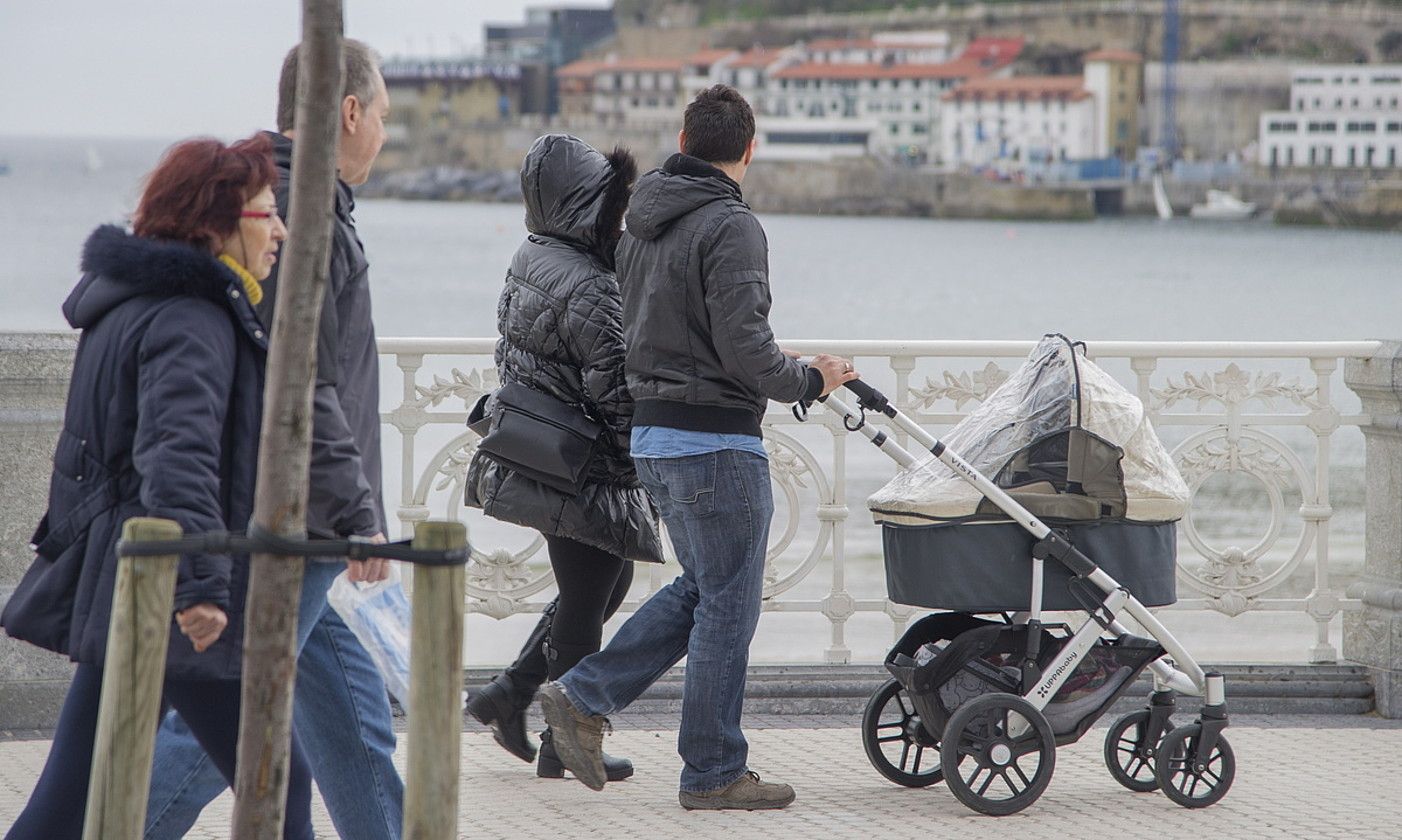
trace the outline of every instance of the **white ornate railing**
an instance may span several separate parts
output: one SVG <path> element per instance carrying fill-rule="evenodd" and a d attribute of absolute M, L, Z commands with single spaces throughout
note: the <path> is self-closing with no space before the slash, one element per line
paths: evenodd
<path fill-rule="evenodd" d="M 1341 612 L 1357 608 L 1331 564 L 1331 462 L 1342 433 L 1356 451 L 1353 466 L 1361 469 L 1361 414 L 1340 409 L 1358 402 L 1338 381 L 1342 359 L 1376 353 L 1378 342 L 1089 342 L 1089 354 L 1141 398 L 1194 493 L 1194 504 L 1180 525 L 1179 600 L 1172 610 L 1211 610 L 1231 617 L 1250 612 L 1303 612 L 1318 628 L 1310 661 L 1334 661 L 1338 651 L 1330 625 Z M 802 426 L 781 406 L 772 406 L 765 426 L 777 501 L 765 587 L 766 611 L 820 613 L 832 627 L 824 657 L 830 662 L 847 662 L 846 623 L 859 613 L 885 613 L 897 631 L 919 610 L 853 591 L 848 574 L 874 575 L 875 529 L 867 523 L 862 502 L 895 468 L 863 441 L 845 433 L 833 415 L 817 408 Z M 380 340 L 380 349 L 401 371 L 401 402 L 383 417 L 400 434 L 398 515 L 405 528 L 432 515 L 470 519 L 461 503 L 463 482 L 476 437 L 463 427 L 469 405 L 495 385 L 491 339 L 392 338 Z M 835 352 L 854 358 L 865 379 L 883 389 L 923 425 L 937 431 L 955 423 L 1018 365 L 1034 345 L 1029 341 L 792 341 L 785 345 L 804 353 Z M 475 530 L 473 560 L 468 569 L 468 610 L 500 618 L 541 608 L 536 595 L 552 585 L 539 538 L 517 548 L 494 547 Z M 1265 496 L 1258 504 L 1233 498 L 1249 478 Z M 649 591 L 655 591 L 676 570 L 650 566 Z M 1244 526 L 1261 530 L 1247 542 L 1215 533 Z M 1361 502 L 1359 515 L 1346 536 L 1361 557 Z M 387 467 L 392 458 L 394 435 L 386 435 Z M 869 593 L 885 590 L 853 577 Z"/>

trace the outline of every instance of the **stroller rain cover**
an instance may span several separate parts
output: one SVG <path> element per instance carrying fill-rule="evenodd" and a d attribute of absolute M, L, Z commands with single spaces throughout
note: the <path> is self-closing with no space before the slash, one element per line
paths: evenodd
<path fill-rule="evenodd" d="M 1140 400 L 1084 356 L 1084 346 L 1054 334 L 1043 337 L 1023 364 L 941 439 L 944 444 L 1005 490 L 1040 518 L 1063 522 L 1104 520 L 1155 523 L 1177 521 L 1187 510 L 1189 490 L 1152 427 Z M 904 470 L 867 500 L 876 522 L 909 525 L 1007 520 L 1006 516 L 969 483 L 928 453 L 920 462 Z"/>

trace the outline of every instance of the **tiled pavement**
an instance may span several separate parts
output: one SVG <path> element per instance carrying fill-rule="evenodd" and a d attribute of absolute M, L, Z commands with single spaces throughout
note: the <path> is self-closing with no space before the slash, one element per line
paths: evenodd
<path fill-rule="evenodd" d="M 636 762 L 638 775 L 595 794 L 577 782 L 538 780 L 529 766 L 506 755 L 480 727 L 470 726 L 463 735 L 459 836 L 466 838 L 734 838 L 767 835 L 774 838 L 889 838 L 956 836 L 1034 840 L 1090 837 L 1339 838 L 1402 838 L 1402 724 L 1369 717 L 1298 716 L 1240 717 L 1228 731 L 1238 762 L 1236 783 L 1222 803 L 1204 810 L 1183 810 L 1159 794 L 1134 794 L 1118 786 L 1107 774 L 1101 758 L 1103 728 L 1059 751 L 1053 782 L 1040 800 L 1021 814 L 997 820 L 965 810 L 944 787 L 903 789 L 880 778 L 865 759 L 856 722 L 848 717 L 747 717 L 752 765 L 766 776 L 794 784 L 799 799 L 783 812 L 691 813 L 678 808 L 676 797 L 675 717 L 666 715 L 620 717 L 605 748 Z M 8 825 L 24 802 L 48 749 L 48 741 L 21 739 L 0 740 L 0 825 Z M 227 838 L 232 800 L 227 794 L 208 809 L 191 838 Z M 318 836 L 336 836 L 318 800 Z"/>

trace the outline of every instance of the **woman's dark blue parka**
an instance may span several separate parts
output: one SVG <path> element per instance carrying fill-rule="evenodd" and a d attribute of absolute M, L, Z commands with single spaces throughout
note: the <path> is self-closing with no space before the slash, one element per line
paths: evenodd
<path fill-rule="evenodd" d="M 252 512 L 267 338 L 237 275 L 206 252 L 184 244 L 141 238 L 109 225 L 94 232 L 83 250 L 83 276 L 62 308 L 71 326 L 82 329 L 69 390 L 63 428 L 55 451 L 48 510 L 34 537 L 36 559 L 0 616 L 0 622 L 10 635 L 67 655 L 81 663 L 103 665 L 117 562 L 115 550 L 124 520 L 134 516 L 175 519 L 187 533 L 245 529 Z M 199 603 L 219 604 L 229 616 L 229 624 L 213 647 L 199 654 L 171 621 L 167 676 L 186 679 L 231 679 L 239 676 L 248 558 L 203 554 L 181 557 L 174 606 L 177 611 Z"/>

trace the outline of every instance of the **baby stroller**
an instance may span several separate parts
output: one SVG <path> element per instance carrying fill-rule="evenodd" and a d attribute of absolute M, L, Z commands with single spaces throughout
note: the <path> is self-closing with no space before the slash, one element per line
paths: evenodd
<path fill-rule="evenodd" d="M 943 781 L 963 804 L 986 815 L 1012 815 L 1035 802 L 1051 781 L 1058 746 L 1079 740 L 1147 666 L 1154 678 L 1147 705 L 1116 720 L 1105 738 L 1104 756 L 1111 776 L 1133 792 L 1161 790 L 1174 802 L 1190 808 L 1210 806 L 1228 793 L 1236 763 L 1223 731 L 1228 724 L 1223 676 L 1205 672 L 1146 607 L 1174 603 L 1175 525 L 1187 506 L 1188 491 L 1151 427 L 1138 399 L 1084 357 L 1084 345 L 1048 334 L 1023 365 L 942 441 L 932 437 L 873 388 L 858 380 L 845 385 L 858 398 L 855 409 L 834 392 L 824 405 L 905 468 L 868 502 L 882 530 L 889 597 L 899 603 L 944 610 L 916 621 L 885 658 L 891 678 L 869 699 L 862 723 L 863 746 L 876 770 L 896 784 L 919 788 Z M 866 420 L 866 412 L 878 412 L 930 453 L 919 459 Z M 1205 699 L 1195 722 L 1175 726 L 1171 720 L 1177 693 Z M 1043 620 L 1050 610 L 1083 613 L 1079 626 Z M 1119 618 L 1125 613 L 1146 630 L 1148 638 L 1132 635 Z"/>

